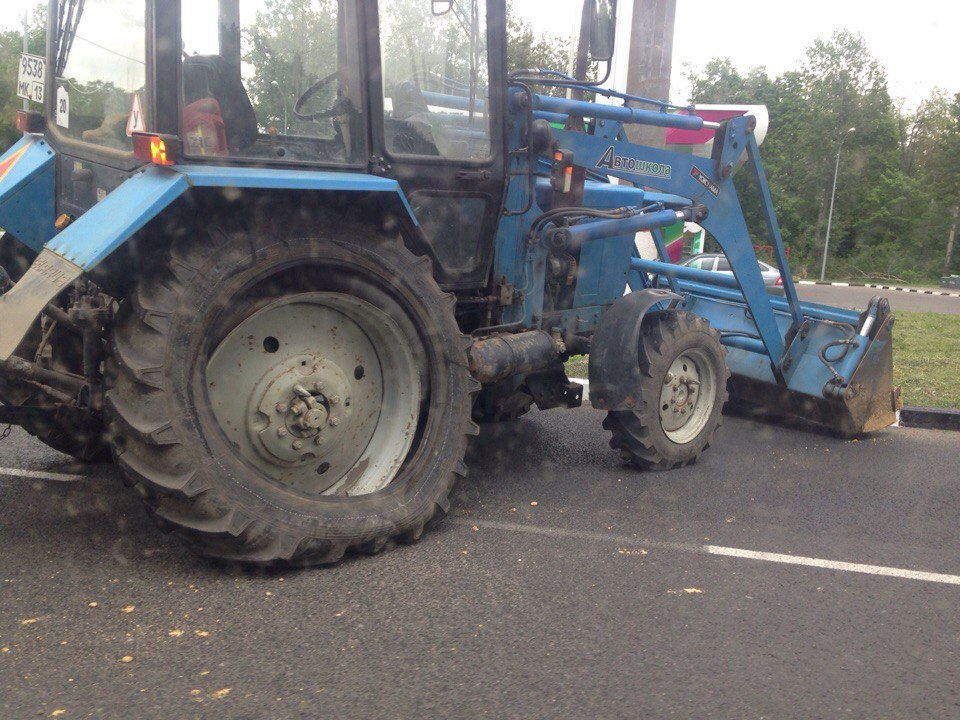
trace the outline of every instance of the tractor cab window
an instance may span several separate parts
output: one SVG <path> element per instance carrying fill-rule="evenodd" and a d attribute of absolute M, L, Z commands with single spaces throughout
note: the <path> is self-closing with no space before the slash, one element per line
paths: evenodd
<path fill-rule="evenodd" d="M 362 105 L 355 4 L 352 0 L 194 0 L 182 3 L 181 20 L 183 45 L 182 132 L 185 154 L 192 157 L 231 157 L 269 162 L 350 163 L 365 159 L 365 131 L 360 111 Z"/>
<path fill-rule="evenodd" d="M 453 0 L 447 3 L 428 0 L 379 0 L 379 14 L 386 142 L 388 151 L 397 155 L 437 156 L 460 161 L 483 161 L 491 155 L 485 2 L 479 0 Z"/>
<path fill-rule="evenodd" d="M 60 132 L 71 138 L 108 149 L 124 151 L 132 150 L 131 134 L 135 130 L 146 130 L 147 95 L 146 90 L 146 0 L 59 0 L 56 30 L 58 40 L 55 57 L 55 97 L 51 99 L 51 119 Z"/>

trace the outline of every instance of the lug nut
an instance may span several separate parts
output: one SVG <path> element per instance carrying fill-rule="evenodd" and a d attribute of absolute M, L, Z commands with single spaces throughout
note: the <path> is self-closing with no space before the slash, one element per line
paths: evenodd
<path fill-rule="evenodd" d="M 292 407 L 292 411 L 294 415 L 299 416 L 301 415 L 303 411 L 302 407 L 299 404 Z"/>
<path fill-rule="evenodd" d="M 329 400 L 331 404 L 335 406 L 340 404 L 341 403 L 341 399 L 339 395 L 335 395 L 331 397 L 330 396 Z"/>
<path fill-rule="evenodd" d="M 334 427 L 338 426 L 340 423 L 340 419 L 336 417 L 332 417 L 329 421 L 329 424 Z"/>
<path fill-rule="evenodd" d="M 318 392 L 321 392 L 323 389 L 323 383 L 318 381 L 313 384 L 313 389 Z"/>
<path fill-rule="evenodd" d="M 303 447 L 303 443 L 299 440 L 295 440 L 292 445 L 293 449 L 298 450 L 299 450 Z"/>
<path fill-rule="evenodd" d="M 278 437 L 285 437 L 288 433 L 287 429 L 282 427 L 277 429 L 277 433 Z"/>
<path fill-rule="evenodd" d="M 276 408 L 275 408 L 278 413 L 282 414 L 286 412 L 288 408 L 287 407 L 287 406 L 282 403 L 277 403 Z"/>
<path fill-rule="evenodd" d="M 323 443 L 323 439 L 322 435 L 317 435 L 314 440 L 314 444 L 316 445 L 320 445 Z"/>

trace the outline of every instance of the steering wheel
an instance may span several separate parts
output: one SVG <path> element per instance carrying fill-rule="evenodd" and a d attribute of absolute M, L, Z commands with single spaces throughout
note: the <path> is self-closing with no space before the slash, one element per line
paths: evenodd
<path fill-rule="evenodd" d="M 312 121 L 336 116 L 341 114 L 342 99 L 338 97 L 331 108 L 314 113 L 303 114 L 303 106 L 308 102 L 329 84 L 339 78 L 339 71 L 336 71 L 331 74 L 319 80 L 311 86 L 300 96 L 294 108 L 294 115 L 299 119 L 305 121 Z"/>

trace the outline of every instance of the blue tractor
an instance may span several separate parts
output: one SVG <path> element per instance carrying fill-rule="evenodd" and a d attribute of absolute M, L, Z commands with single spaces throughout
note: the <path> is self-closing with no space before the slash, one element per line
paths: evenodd
<path fill-rule="evenodd" d="M 563 371 L 570 355 L 589 354 L 589 394 L 623 459 L 641 468 L 664 470 L 691 464 L 709 447 L 727 400 L 768 413 L 795 415 L 851 436 L 894 423 L 900 398 L 892 383 L 891 308 L 880 298 L 861 313 L 797 301 L 749 115 L 713 125 L 683 109 L 601 88 L 601 84 L 550 70 L 507 70 L 505 0 L 49 0 L 47 57 L 25 57 L 21 68 L 44 98 L 43 111 L 18 114 L 23 138 L 0 159 L 0 286 L 0 421 L 19 424 L 48 445 L 86 461 L 110 455 L 158 525 L 208 556 L 254 563 L 330 564 L 349 551 L 377 552 L 393 542 L 412 542 L 446 510 L 477 423 L 514 419 L 531 408 L 579 407 L 584 389 Z M 667 263 L 661 228 L 695 220 L 716 239 L 734 270 L 728 276 Z M 784 284 L 784 298 L 767 295 L 732 177 L 738 168 L 752 176 Z M 711 159 L 630 143 L 625 128 L 635 124 L 715 132 Z M 612 58 L 615 0 L 587 0 L 583 36 L 600 75 Z M 661 257 L 640 257 L 635 237 L 651 232 Z"/>

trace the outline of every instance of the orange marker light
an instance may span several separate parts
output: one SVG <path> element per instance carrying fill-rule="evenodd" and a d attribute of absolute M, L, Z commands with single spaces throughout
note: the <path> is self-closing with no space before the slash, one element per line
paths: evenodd
<path fill-rule="evenodd" d="M 17 130 L 24 133 L 39 134 L 43 133 L 45 129 L 45 121 L 44 117 L 41 113 L 22 110 L 18 110 L 16 117 L 16 126 Z"/>
<path fill-rule="evenodd" d="M 178 163 L 180 143 L 176 137 L 142 133 L 133 133 L 133 148 L 135 157 L 141 161 L 163 166 L 172 166 Z"/>
<path fill-rule="evenodd" d="M 168 160 L 166 145 L 162 138 L 155 136 L 151 138 L 151 160 L 154 164 L 165 165 L 173 165 L 172 161 Z"/>

